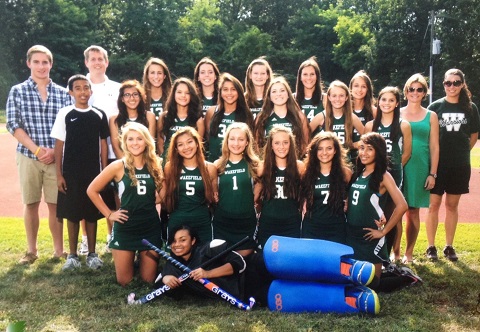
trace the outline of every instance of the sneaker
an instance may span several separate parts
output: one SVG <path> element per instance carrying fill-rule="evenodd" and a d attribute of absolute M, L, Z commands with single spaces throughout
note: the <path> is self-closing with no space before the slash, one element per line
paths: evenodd
<path fill-rule="evenodd" d="M 457 261 L 458 259 L 457 255 L 456 254 L 455 250 L 452 246 L 448 246 L 447 244 L 443 250 L 444 256 L 449 260 L 453 262 Z"/>
<path fill-rule="evenodd" d="M 420 284 L 424 282 L 423 281 L 418 275 L 414 274 L 414 273 L 410 268 L 406 267 L 400 267 L 401 275 L 404 276 L 408 277 L 412 279 L 410 286 L 414 285 L 418 283 Z"/>
<path fill-rule="evenodd" d="M 25 265 L 32 264 L 38 259 L 38 256 L 30 252 L 27 252 L 24 257 L 23 257 L 19 260 L 19 264 Z"/>
<path fill-rule="evenodd" d="M 99 269 L 103 266 L 103 262 L 98 256 L 96 253 L 89 253 L 86 260 L 86 265 L 91 269 Z"/>
<path fill-rule="evenodd" d="M 76 269 L 81 268 L 81 263 L 79 258 L 77 255 L 69 254 L 67 257 L 66 263 L 63 265 L 62 270 L 72 270 Z"/>
<path fill-rule="evenodd" d="M 82 239 L 82 242 L 80 243 L 79 252 L 80 255 L 87 255 L 88 253 L 88 244 L 87 239 Z"/>
<path fill-rule="evenodd" d="M 426 255 L 429 260 L 434 261 L 438 260 L 437 250 L 435 246 L 429 246 L 426 251 Z"/>

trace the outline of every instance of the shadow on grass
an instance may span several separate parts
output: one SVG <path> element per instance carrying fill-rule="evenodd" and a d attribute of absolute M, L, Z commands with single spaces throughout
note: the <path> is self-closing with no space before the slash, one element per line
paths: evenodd
<path fill-rule="evenodd" d="M 412 267 L 424 280 L 424 284 L 390 294 L 380 294 L 381 310 L 379 316 L 343 316 L 331 314 L 293 314 L 273 313 L 264 308 L 258 308 L 249 312 L 243 312 L 220 301 L 189 298 L 178 301 L 166 297 L 145 305 L 126 305 L 126 296 L 133 291 L 140 297 L 151 290 L 150 286 L 136 279 L 128 286 L 123 288 L 116 284 L 114 267 L 110 254 L 100 255 L 106 265 L 100 270 L 93 271 L 86 268 L 82 257 L 82 268 L 77 271 L 60 271 L 64 261 L 56 261 L 42 258 L 30 266 L 23 266 L 12 263 L 18 257 L 9 253 L 0 259 L 0 329 L 4 330 L 9 323 L 25 321 L 28 331 L 185 331 L 189 330 L 208 331 L 327 331 L 445 331 L 450 330 L 475 331 L 479 323 L 479 315 L 474 315 L 478 290 L 479 274 L 465 261 L 453 263 L 442 260 L 434 264 L 422 259 Z"/>

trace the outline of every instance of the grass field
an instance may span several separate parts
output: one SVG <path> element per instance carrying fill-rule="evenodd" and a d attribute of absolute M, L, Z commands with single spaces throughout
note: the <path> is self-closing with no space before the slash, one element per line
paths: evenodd
<path fill-rule="evenodd" d="M 19 218 L 0 218 L 2 229 L 0 239 L 0 330 L 5 330 L 9 324 L 25 321 L 27 331 L 232 331 L 264 332 L 269 331 L 390 331 L 478 331 L 480 326 L 480 316 L 478 300 L 480 289 L 480 243 L 478 239 L 480 224 L 459 224 L 455 242 L 460 260 L 456 263 L 449 262 L 442 258 L 436 263 L 427 262 L 423 255 L 426 243 L 423 223 L 416 251 L 417 262 L 412 267 L 423 279 L 425 283 L 391 294 L 380 294 L 381 311 L 377 317 L 354 316 L 343 316 L 331 314 L 282 314 L 271 312 L 264 308 L 257 308 L 249 312 L 243 312 L 220 301 L 191 299 L 176 301 L 165 297 L 149 304 L 132 306 L 126 304 L 126 297 L 131 291 L 143 296 L 150 290 L 149 286 L 137 280 L 124 289 L 117 285 L 111 255 L 103 253 L 103 243 L 97 243 L 105 265 L 102 270 L 92 271 L 84 267 L 78 272 L 61 272 L 62 262 L 53 260 L 47 222 L 42 219 L 39 237 L 39 260 L 31 266 L 19 266 L 16 261 L 23 255 L 25 244 L 23 221 Z M 100 221 L 98 239 L 105 239 L 105 223 Z M 443 227 L 439 227 L 438 237 L 440 245 L 444 236 Z"/>

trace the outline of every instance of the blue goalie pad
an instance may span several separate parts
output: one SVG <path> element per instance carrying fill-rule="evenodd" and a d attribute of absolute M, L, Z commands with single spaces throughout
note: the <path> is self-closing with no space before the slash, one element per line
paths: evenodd
<path fill-rule="evenodd" d="M 271 236 L 266 243 L 263 252 L 266 267 L 273 276 L 280 279 L 311 281 L 316 281 L 328 283 L 353 283 L 357 285 L 368 285 L 373 280 L 375 273 L 375 266 L 371 263 L 352 259 L 353 251 L 351 247 L 341 244 L 329 241 L 314 239 L 302 239 L 279 236 Z"/>
<path fill-rule="evenodd" d="M 291 313 L 313 312 L 332 313 L 347 314 L 364 313 L 374 315 L 379 313 L 380 309 L 380 305 L 378 296 L 374 291 L 367 287 L 348 284 L 324 284 L 316 282 L 309 282 L 286 280 L 274 280 L 270 286 L 268 294 L 268 306 L 271 311 L 277 311 Z"/>

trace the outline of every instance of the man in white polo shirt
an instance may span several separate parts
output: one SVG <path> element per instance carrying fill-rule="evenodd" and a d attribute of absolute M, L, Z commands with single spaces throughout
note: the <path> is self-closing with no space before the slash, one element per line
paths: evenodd
<path fill-rule="evenodd" d="M 95 45 L 91 45 L 84 51 L 85 65 L 90 72 L 86 75 L 90 82 L 93 93 L 89 101 L 89 104 L 102 110 L 106 113 L 108 119 L 113 116 L 118 114 L 117 100 L 121 84 L 111 80 L 106 76 L 106 71 L 109 64 L 108 53 L 105 49 L 100 46 Z M 116 202 L 116 193 L 110 185 L 102 194 L 103 199 L 112 210 L 118 209 Z M 113 162 L 116 158 L 112 148 L 110 137 L 108 139 L 108 162 Z M 88 248 L 86 245 L 86 235 L 84 232 L 80 249 L 80 254 L 88 254 Z M 107 238 L 107 249 L 112 229 L 113 223 L 107 220 L 108 231 Z"/>

